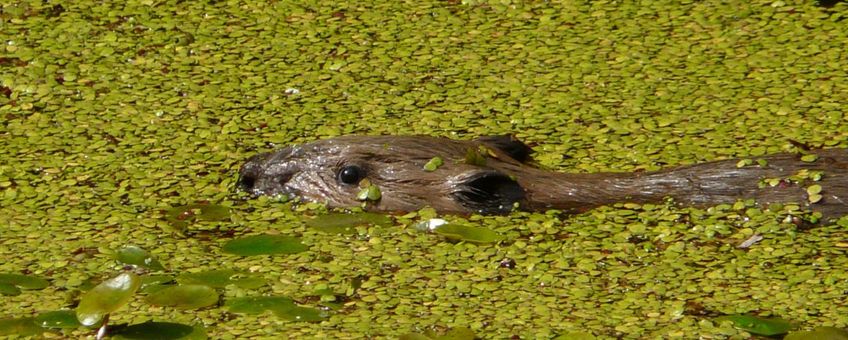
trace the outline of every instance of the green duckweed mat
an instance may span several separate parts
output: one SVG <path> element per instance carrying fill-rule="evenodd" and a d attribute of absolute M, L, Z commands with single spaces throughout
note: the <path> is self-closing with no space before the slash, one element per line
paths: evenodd
<path fill-rule="evenodd" d="M 127 269 L 112 256 L 129 244 L 147 250 L 165 269 L 150 272 L 173 276 L 211 270 L 249 272 L 268 282 L 257 289 L 231 285 L 219 289 L 221 303 L 194 311 L 149 305 L 140 295 L 111 316 L 111 323 L 175 322 L 204 327 L 210 338 L 390 338 L 413 332 L 471 329 L 479 338 L 551 338 L 561 334 L 589 333 L 601 338 L 744 338 L 751 334 L 713 319 L 722 314 L 749 314 L 787 319 L 806 329 L 822 326 L 848 327 L 848 218 L 832 225 L 804 226 L 778 212 L 763 212 L 744 203 L 698 210 L 668 205 L 603 207 L 575 217 L 554 212 L 444 218 L 452 222 L 490 228 L 506 238 L 497 244 L 454 243 L 411 227 L 431 212 L 396 217 L 394 225 L 357 227 L 355 233 L 323 233 L 306 225 L 303 218 L 322 213 L 320 205 L 293 206 L 267 199 L 245 200 L 234 189 L 238 167 L 248 156 L 286 144 L 346 134 L 421 134 L 461 138 L 510 133 L 535 146 L 538 163 L 553 170 L 578 172 L 651 170 L 666 166 L 791 150 L 798 143 L 814 147 L 848 147 L 848 67 L 848 5 L 821 6 L 813 1 L 656 1 L 644 2 L 385 1 L 345 3 L 336 1 L 12 1 L 0 7 L 0 273 L 29 274 L 48 279 L 49 287 L 0 297 L 0 319 L 33 317 L 40 313 L 74 307 L 83 291 Z M 229 298 L 263 295 L 288 297 L 302 307 L 325 309 L 329 316 L 320 322 L 296 322 L 271 314 L 233 314 L 224 307 Z M 257 233 L 300 237 L 308 249 L 301 253 L 243 257 L 222 252 L 224 242 Z M 163 212 L 173 207 L 207 201 L 231 208 L 224 220 L 196 220 L 180 231 L 171 227 Z M 93 330 L 70 328 L 44 334 L 49 338 L 92 336 Z M 756 234 L 764 238 L 745 249 L 737 246 Z"/>

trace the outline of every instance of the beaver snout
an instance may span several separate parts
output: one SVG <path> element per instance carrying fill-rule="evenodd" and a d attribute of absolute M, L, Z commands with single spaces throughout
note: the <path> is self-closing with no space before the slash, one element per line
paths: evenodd
<path fill-rule="evenodd" d="M 249 158 L 239 171 L 239 178 L 237 182 L 238 188 L 255 196 L 264 195 L 269 195 L 292 194 L 286 185 L 292 177 L 298 170 L 288 162 L 282 161 L 288 156 L 289 152 L 284 149 L 279 152 L 258 154 Z"/>
<path fill-rule="evenodd" d="M 263 171 L 263 165 L 270 154 L 267 153 L 253 155 L 239 170 L 239 177 L 237 183 L 238 189 L 255 194 L 255 186 L 259 178 Z"/>

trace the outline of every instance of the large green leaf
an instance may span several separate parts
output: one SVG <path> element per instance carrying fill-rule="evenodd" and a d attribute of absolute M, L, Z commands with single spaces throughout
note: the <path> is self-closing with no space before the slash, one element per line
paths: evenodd
<path fill-rule="evenodd" d="M 141 284 L 140 278 L 136 275 L 132 273 L 123 273 L 115 277 L 105 281 L 96 286 L 87 292 L 81 297 L 80 302 L 76 310 L 76 314 L 77 318 L 83 326 L 91 326 L 95 325 L 101 321 L 105 315 L 111 313 L 125 305 L 132 297 Z"/>
<path fill-rule="evenodd" d="M 785 336 L 783 340 L 809 340 L 813 339 L 818 340 L 848 340 L 848 330 L 832 327 L 818 327 L 810 331 L 804 331 L 792 332 Z"/>
<path fill-rule="evenodd" d="M 195 309 L 209 306 L 218 302 L 219 296 L 217 292 L 211 287 L 204 285 L 179 285 L 165 288 L 152 293 L 146 297 L 145 301 L 150 304 L 160 306 L 167 306 L 182 309 Z"/>
<path fill-rule="evenodd" d="M 33 318 L 28 317 L 26 318 L 20 318 L 0 319 L 0 336 L 31 336 L 43 333 L 45 329 L 36 324 Z"/>
<path fill-rule="evenodd" d="M 297 306 L 290 298 L 278 296 L 261 296 L 259 297 L 247 297 L 235 298 L 227 301 L 226 304 L 230 312 L 235 313 L 254 314 L 258 314 L 268 310 L 272 312 L 278 317 L 291 321 L 314 322 L 323 320 L 327 317 L 325 312 L 314 308 Z"/>
<path fill-rule="evenodd" d="M 36 324 L 44 328 L 65 328 L 69 329 L 78 328 L 82 326 L 77 318 L 74 310 L 68 310 L 60 310 L 47 312 L 39 314 L 35 319 Z"/>
<path fill-rule="evenodd" d="M 46 288 L 50 283 L 46 280 L 36 276 L 28 275 L 12 274 L 4 273 L 0 273 L 0 285 L 10 286 L 9 285 L 17 287 L 21 289 L 32 290 L 38 290 Z"/>
<path fill-rule="evenodd" d="M 143 323 L 131 325 L 117 330 L 111 336 L 117 339 L 148 339 L 169 340 L 173 339 L 196 340 L 201 340 L 208 339 L 205 330 L 200 326 L 193 326 L 169 322 L 158 322 L 148 321 Z"/>
<path fill-rule="evenodd" d="M 465 241 L 475 243 L 494 243 L 503 240 L 503 236 L 489 229 L 485 228 L 461 225 L 453 224 L 444 224 L 434 228 L 433 232 L 444 236 L 450 239 Z"/>
<path fill-rule="evenodd" d="M 756 335 L 772 336 L 786 333 L 794 327 L 793 324 L 785 320 L 777 318 L 765 318 L 749 315 L 730 315 L 726 316 L 720 316 L 715 319 L 717 322 L 732 321 L 735 327 L 742 329 Z"/>
<path fill-rule="evenodd" d="M 302 252 L 309 248 L 302 243 L 300 239 L 296 237 L 279 235 L 253 235 L 229 241 L 223 247 L 223 252 L 244 256 L 250 256 L 276 254 L 292 254 Z"/>

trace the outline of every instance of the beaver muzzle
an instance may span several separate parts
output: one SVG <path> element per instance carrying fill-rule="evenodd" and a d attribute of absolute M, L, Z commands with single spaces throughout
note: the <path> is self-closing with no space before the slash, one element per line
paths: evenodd
<path fill-rule="evenodd" d="M 286 148 L 279 151 L 270 153 L 264 153 L 253 156 L 240 168 L 237 185 L 240 189 L 255 196 L 267 195 L 268 196 L 278 196 L 283 195 L 291 197 L 297 196 L 299 191 L 287 185 L 294 175 L 300 171 L 299 167 L 292 162 L 288 162 L 284 160 L 291 154 L 291 148 Z"/>

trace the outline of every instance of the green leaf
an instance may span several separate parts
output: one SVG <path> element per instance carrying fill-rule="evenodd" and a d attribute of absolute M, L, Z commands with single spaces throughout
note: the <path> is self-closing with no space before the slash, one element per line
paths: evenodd
<path fill-rule="evenodd" d="M 177 277 L 177 281 L 181 284 L 196 284 L 205 285 L 214 288 L 223 288 L 229 285 L 234 285 L 241 288 L 248 289 L 252 289 L 260 287 L 266 284 L 266 280 L 262 278 L 249 273 L 227 269 L 215 270 L 196 273 L 190 273 L 182 274 Z"/>
<path fill-rule="evenodd" d="M 318 309 L 309 307 L 294 306 L 294 307 L 282 310 L 271 310 L 276 316 L 290 321 L 305 322 L 318 322 L 324 320 L 326 317 L 326 313 Z"/>
<path fill-rule="evenodd" d="M 751 159 L 741 159 L 736 163 L 736 167 L 739 168 L 740 168 L 753 164 L 753 160 Z"/>
<path fill-rule="evenodd" d="M 206 332 L 202 326 L 191 326 L 177 323 L 165 322 L 158 322 L 148 321 L 143 323 L 131 325 L 117 330 L 111 334 L 113 338 L 120 339 L 173 339 L 200 340 L 207 339 Z"/>
<path fill-rule="evenodd" d="M 434 157 L 427 162 L 422 168 L 426 171 L 431 172 L 436 170 L 444 164 L 442 158 L 437 156 L 438 157 Z"/>
<path fill-rule="evenodd" d="M 182 230 L 191 224 L 197 221 L 219 221 L 227 219 L 231 216 L 229 208 L 220 205 L 210 204 L 189 204 L 172 208 L 165 212 L 165 219 L 175 228 Z"/>
<path fill-rule="evenodd" d="M 189 284 L 191 285 L 181 285 L 168 287 L 157 291 L 147 296 L 145 301 L 150 304 L 160 306 L 167 306 L 179 309 L 196 309 L 209 306 L 217 303 L 219 299 L 218 293 L 211 287 L 204 285 Z"/>
<path fill-rule="evenodd" d="M 379 201 L 381 198 L 381 191 L 376 185 L 370 184 L 365 187 L 359 191 L 357 195 L 357 199 L 361 201 Z"/>
<path fill-rule="evenodd" d="M 346 234 L 352 234 L 356 233 L 355 226 L 372 225 L 387 226 L 393 223 L 392 218 L 386 215 L 376 213 L 362 212 L 360 213 L 338 213 L 322 215 L 308 220 L 304 223 L 309 227 L 325 233 Z"/>
<path fill-rule="evenodd" d="M 292 254 L 302 252 L 308 249 L 307 245 L 302 244 L 299 238 L 290 236 L 274 235 L 254 235 L 228 241 L 223 247 L 223 251 L 227 253 L 243 256 L 250 256 L 276 254 Z"/>
<path fill-rule="evenodd" d="M 777 318 L 765 318 L 749 315 L 730 315 L 715 318 L 716 322 L 732 321 L 735 327 L 757 335 L 772 336 L 786 333 L 794 327 L 791 323 L 785 320 Z"/>
<path fill-rule="evenodd" d="M 255 314 L 260 314 L 267 310 L 271 311 L 278 317 L 291 321 L 314 322 L 326 319 L 326 313 L 320 310 L 314 308 L 297 306 L 290 298 L 278 296 L 261 296 L 257 297 L 246 297 L 236 298 L 229 300 L 225 304 L 231 313 Z"/>
<path fill-rule="evenodd" d="M 792 332 L 785 336 L 783 340 L 808 340 L 812 339 L 819 340 L 848 340 L 848 330 L 831 327 L 818 327 L 810 331 L 804 331 Z"/>
<path fill-rule="evenodd" d="M 9 283 L 0 283 L 0 295 L 15 296 L 21 294 L 21 289 L 14 285 Z"/>
<path fill-rule="evenodd" d="M 174 277 L 169 275 L 147 275 L 141 277 L 141 285 L 140 290 L 144 293 L 151 293 L 160 289 L 167 287 L 168 284 L 171 284 L 176 282 Z"/>
<path fill-rule="evenodd" d="M 49 282 L 42 278 L 36 276 L 15 274 L 10 274 L 0 273 L 0 284 L 6 284 L 13 285 L 21 289 L 28 290 L 38 290 L 43 289 L 49 286 Z"/>
<path fill-rule="evenodd" d="M 35 318 L 34 322 L 41 327 L 46 328 L 72 329 L 81 327 L 82 325 L 77 318 L 74 310 L 66 309 L 68 310 L 60 310 L 41 313 Z"/>
<path fill-rule="evenodd" d="M 10 336 L 14 335 L 19 336 L 31 336 L 43 333 L 45 329 L 36 324 L 34 318 L 29 317 L 25 318 L 20 318 L 0 319 L 0 336 Z"/>
<path fill-rule="evenodd" d="M 433 229 L 433 232 L 444 236 L 451 239 L 483 244 L 486 243 L 492 243 L 500 241 L 504 239 L 503 236 L 489 229 L 477 227 L 452 224 L 448 223 L 448 224 L 439 225 Z"/>
<path fill-rule="evenodd" d="M 260 314 L 267 310 L 286 309 L 296 306 L 293 300 L 287 297 L 279 296 L 255 296 L 251 297 L 242 297 L 230 299 L 226 301 L 225 305 L 231 313 L 252 314 Z"/>
<path fill-rule="evenodd" d="M 465 159 L 465 163 L 469 165 L 484 166 L 486 165 L 486 159 L 483 153 L 482 153 L 477 149 L 473 148 L 469 148 L 466 152 Z"/>
<path fill-rule="evenodd" d="M 806 154 L 808 155 L 804 155 L 800 158 L 802 162 L 814 162 L 818 159 L 818 155 L 814 154 Z"/>
<path fill-rule="evenodd" d="M 100 322 L 104 316 L 120 308 L 130 300 L 140 285 L 141 281 L 138 276 L 132 273 L 122 273 L 114 278 L 104 281 L 87 292 L 81 297 L 80 302 L 76 310 L 76 314 L 77 318 L 83 326 L 92 326 Z"/>
<path fill-rule="evenodd" d="M 561 334 L 553 340 L 593 340 L 597 338 L 590 333 L 586 332 L 582 332 L 576 331 L 578 332 L 569 332 Z"/>
<path fill-rule="evenodd" d="M 153 257 L 144 249 L 134 246 L 126 246 L 117 251 L 114 257 L 116 260 L 122 263 L 132 265 L 139 266 L 153 270 L 163 270 L 165 269 L 158 260 Z"/>

